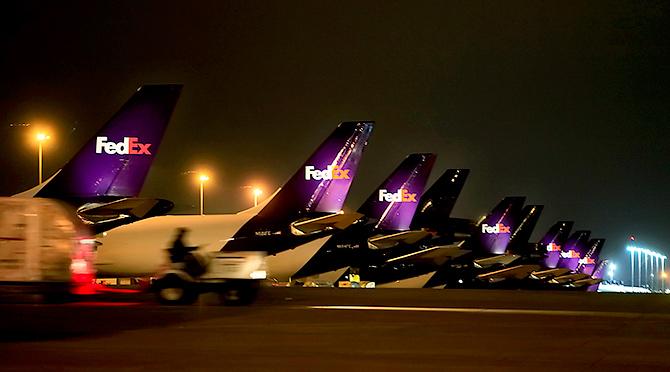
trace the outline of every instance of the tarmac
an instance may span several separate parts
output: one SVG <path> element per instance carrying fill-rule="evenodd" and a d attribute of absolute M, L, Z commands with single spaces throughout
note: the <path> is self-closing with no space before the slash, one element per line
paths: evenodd
<path fill-rule="evenodd" d="M 490 370 L 670 370 L 670 296 L 646 294 L 613 294 L 548 291 L 297 288 L 265 288 L 254 305 L 242 307 L 221 306 L 215 296 L 203 296 L 197 304 L 190 306 L 160 306 L 148 294 L 112 294 L 92 297 L 87 301 L 56 305 L 49 305 L 28 301 L 0 302 L 0 370 L 106 370 L 125 371 L 148 370 L 323 371 Z"/>

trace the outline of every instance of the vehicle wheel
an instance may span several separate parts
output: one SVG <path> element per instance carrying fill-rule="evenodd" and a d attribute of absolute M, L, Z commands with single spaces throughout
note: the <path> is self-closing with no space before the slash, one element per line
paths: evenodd
<path fill-rule="evenodd" d="M 181 305 L 194 303 L 198 297 L 198 293 L 192 284 L 182 279 L 175 275 L 170 275 L 158 280 L 154 283 L 158 301 L 163 304 L 172 305 Z"/>
<path fill-rule="evenodd" d="M 229 306 L 234 306 L 247 305 L 253 303 L 257 296 L 259 288 L 258 283 L 254 282 L 251 283 L 241 282 L 239 283 L 232 283 L 226 286 L 220 293 L 220 298 L 224 305 Z"/>

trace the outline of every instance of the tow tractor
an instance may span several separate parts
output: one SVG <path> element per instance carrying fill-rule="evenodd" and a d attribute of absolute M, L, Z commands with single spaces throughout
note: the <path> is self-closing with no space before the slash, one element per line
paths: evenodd
<path fill-rule="evenodd" d="M 266 252 L 256 251 L 224 252 L 201 252 L 195 251 L 190 253 L 188 259 L 181 263 L 172 263 L 152 282 L 152 287 L 160 303 L 171 305 L 193 304 L 202 292 L 217 292 L 225 305 L 243 305 L 250 304 L 256 299 L 262 280 L 265 280 L 267 275 L 265 262 Z"/>

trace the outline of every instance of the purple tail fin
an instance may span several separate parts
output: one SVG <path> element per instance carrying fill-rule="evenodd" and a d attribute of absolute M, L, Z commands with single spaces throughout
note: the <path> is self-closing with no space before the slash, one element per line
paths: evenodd
<path fill-rule="evenodd" d="M 584 273 L 590 275 L 594 272 L 595 266 L 599 259 L 599 255 L 605 243 L 605 239 L 591 239 L 588 244 L 589 248 L 585 254 L 584 257 L 579 260 L 579 263 L 575 271 L 579 273 Z"/>
<path fill-rule="evenodd" d="M 427 228 L 433 230 L 444 230 L 454 206 L 466 181 L 470 171 L 469 169 L 447 169 L 443 175 L 428 189 L 420 199 L 417 211 L 411 224 L 411 228 L 415 229 L 420 228 Z"/>
<path fill-rule="evenodd" d="M 278 217 L 295 216 L 310 212 L 333 213 L 339 212 L 343 206 L 353 180 L 357 172 L 362 155 L 373 129 L 374 123 L 367 121 L 362 122 L 343 122 L 335 130 L 317 149 L 289 180 L 274 198 L 259 212 L 259 216 L 268 220 L 272 220 Z"/>
<path fill-rule="evenodd" d="M 161 142 L 164 133 L 182 89 L 182 85 L 146 85 L 139 88 L 134 94 L 94 137 L 90 139 L 50 182 L 49 181 L 35 196 L 72 200 L 91 200 L 102 197 L 133 197 L 138 196 Z"/>
<path fill-rule="evenodd" d="M 490 212 L 478 227 L 479 243 L 483 253 L 497 255 L 505 253 L 512 234 L 517 227 L 519 223 L 522 208 L 525 201 L 525 197 L 506 197 Z"/>
<path fill-rule="evenodd" d="M 573 221 L 557 221 L 549 230 L 540 241 L 538 244 L 538 250 L 541 252 L 545 252 L 544 266 L 551 269 L 556 268 L 560 259 L 562 250 L 566 242 L 574 223 Z"/>
<path fill-rule="evenodd" d="M 558 263 L 558 267 L 569 269 L 573 271 L 577 268 L 580 259 L 585 255 L 587 248 L 590 235 L 590 231 L 583 230 L 574 232 L 570 237 L 561 253 L 561 257 Z"/>
<path fill-rule="evenodd" d="M 543 205 L 528 205 L 523 208 L 520 222 L 510 238 L 508 249 L 512 253 L 524 255 L 529 253 L 528 243 L 531 235 L 539 219 L 544 207 Z"/>
<path fill-rule="evenodd" d="M 418 205 L 436 158 L 436 154 L 424 153 L 409 154 L 388 178 L 370 196 L 358 211 L 376 222 L 376 227 L 385 230 L 408 230 Z"/>

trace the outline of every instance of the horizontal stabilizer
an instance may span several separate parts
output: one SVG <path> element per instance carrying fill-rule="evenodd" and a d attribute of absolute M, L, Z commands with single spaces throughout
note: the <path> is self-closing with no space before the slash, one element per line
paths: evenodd
<path fill-rule="evenodd" d="M 328 230 L 337 229 L 342 230 L 346 228 L 363 217 L 363 215 L 359 213 L 337 213 L 315 218 L 293 222 L 290 226 L 292 234 L 298 236 L 309 235 Z"/>
<path fill-rule="evenodd" d="M 429 232 L 422 230 L 413 230 L 409 231 L 405 231 L 389 235 L 384 235 L 368 239 L 368 246 L 372 249 L 386 249 L 394 247 L 401 244 L 411 245 L 417 243 L 417 242 L 430 236 Z"/>
<path fill-rule="evenodd" d="M 600 283 L 604 280 L 603 279 L 597 278 L 585 278 L 587 279 L 583 279 L 575 281 L 569 284 L 570 287 L 579 288 L 586 286 L 588 286 L 595 285 Z"/>
<path fill-rule="evenodd" d="M 113 202 L 103 203 L 90 203 L 82 206 L 77 210 L 77 214 L 86 224 L 95 224 L 108 222 L 126 218 L 140 219 L 152 216 L 165 214 L 171 210 L 174 204 L 166 199 L 142 198 L 124 198 Z"/>
<path fill-rule="evenodd" d="M 473 263 L 475 267 L 480 269 L 489 268 L 493 266 L 506 266 L 512 263 L 517 260 L 521 256 L 513 254 L 505 254 L 491 257 L 475 260 L 474 259 Z"/>
<path fill-rule="evenodd" d="M 431 261 L 438 264 L 442 264 L 449 259 L 453 259 L 471 252 L 472 251 L 462 249 L 463 242 L 453 245 L 449 245 L 435 246 L 405 255 L 393 258 L 388 260 L 386 263 L 402 261 Z"/>
<path fill-rule="evenodd" d="M 560 276 L 566 274 L 570 272 L 570 270 L 565 268 L 558 268 L 554 269 L 551 269 L 539 271 L 534 271 L 530 276 L 530 278 L 538 280 L 543 280 L 558 276 Z"/>
<path fill-rule="evenodd" d="M 575 274 L 570 274 L 559 276 L 556 277 L 550 280 L 550 283 L 557 284 L 563 284 L 580 280 L 588 278 L 590 278 L 591 277 L 587 274 L 579 273 L 573 273 Z"/>
<path fill-rule="evenodd" d="M 539 265 L 518 265 L 513 267 L 503 269 L 479 275 L 476 277 L 480 280 L 486 281 L 490 283 L 494 283 L 509 279 L 515 279 L 519 280 L 527 278 L 532 272 L 539 269 Z"/>

